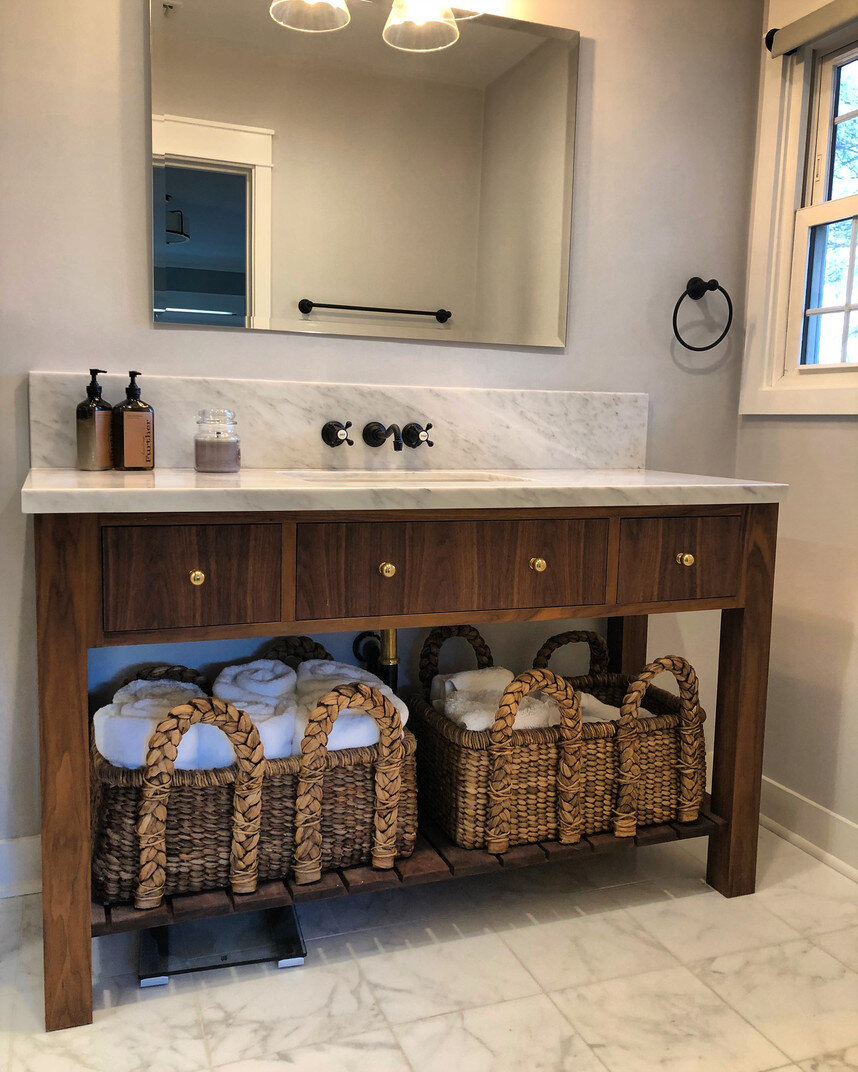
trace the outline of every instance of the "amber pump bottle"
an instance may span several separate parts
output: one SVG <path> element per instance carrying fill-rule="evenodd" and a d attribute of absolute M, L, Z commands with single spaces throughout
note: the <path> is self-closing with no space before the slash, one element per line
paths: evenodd
<path fill-rule="evenodd" d="M 130 382 L 126 390 L 126 400 L 113 407 L 112 431 L 113 435 L 113 468 L 123 471 L 148 470 L 154 469 L 154 412 L 151 406 L 140 399 L 141 392 L 136 380 L 141 373 L 133 370 L 129 372 Z"/>
<path fill-rule="evenodd" d="M 112 407 L 102 399 L 102 388 L 97 379 L 97 375 L 107 370 L 90 369 L 91 383 L 86 387 L 87 399 L 77 404 L 76 413 L 77 468 L 86 471 L 101 471 L 111 469 L 113 465 L 112 452 L 112 432 L 111 427 Z"/>

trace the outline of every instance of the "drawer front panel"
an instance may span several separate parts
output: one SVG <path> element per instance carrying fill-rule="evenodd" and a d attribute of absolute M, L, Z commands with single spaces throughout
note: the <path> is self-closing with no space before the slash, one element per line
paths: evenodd
<path fill-rule="evenodd" d="M 102 534 L 104 625 L 105 632 L 137 631 L 198 626 L 231 625 L 275 621 L 281 618 L 281 580 L 282 530 L 279 524 L 225 524 L 215 525 L 120 526 L 105 528 Z M 204 574 L 203 584 L 192 584 L 189 574 L 196 569 Z"/>
<path fill-rule="evenodd" d="M 296 617 L 300 620 L 464 611 L 600 604 L 604 603 L 608 524 L 605 518 L 580 520 L 333 523 L 297 524 Z M 538 574 L 529 567 L 530 558 L 544 558 L 546 570 Z M 388 579 L 378 569 L 385 562 L 393 563 L 397 572 Z"/>
<path fill-rule="evenodd" d="M 739 593 L 742 553 L 743 517 L 736 515 L 670 518 L 625 518 L 621 520 L 618 589 L 618 602 L 622 604 L 713 598 L 731 598 Z M 677 561 L 677 556 L 693 555 L 693 564 L 687 565 Z"/>

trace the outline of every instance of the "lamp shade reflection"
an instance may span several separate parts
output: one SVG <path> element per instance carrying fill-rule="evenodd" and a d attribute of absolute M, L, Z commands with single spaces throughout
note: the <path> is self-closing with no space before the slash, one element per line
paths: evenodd
<path fill-rule="evenodd" d="M 437 0 L 393 0 L 391 11 L 383 31 L 383 37 L 386 43 L 397 49 L 414 52 L 430 52 L 446 48 L 456 43 L 459 37 L 459 30 L 451 8 Z"/>
<path fill-rule="evenodd" d="M 350 21 L 350 13 L 345 0 L 273 0 L 268 11 L 274 21 L 288 28 L 304 32 L 330 32 L 346 27 Z"/>

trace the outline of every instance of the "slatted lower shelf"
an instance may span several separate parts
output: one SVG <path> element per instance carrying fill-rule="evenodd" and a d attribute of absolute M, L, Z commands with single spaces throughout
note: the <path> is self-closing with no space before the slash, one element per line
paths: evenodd
<path fill-rule="evenodd" d="M 583 838 L 579 843 L 572 845 L 549 842 L 518 846 L 501 855 L 459 848 L 431 824 L 422 821 L 414 852 L 410 857 L 396 861 L 395 869 L 383 871 L 361 866 L 325 873 L 317 883 L 299 886 L 288 880 L 264 883 L 252 894 L 238 896 L 223 890 L 171 897 L 155 909 L 138 910 L 128 904 L 108 907 L 92 903 L 92 936 L 159 926 L 195 919 L 220 916 L 342 896 L 501 871 L 507 869 L 586 859 L 597 853 L 617 852 L 640 846 L 669 842 L 686 838 L 711 836 L 725 825 L 724 820 L 713 813 L 706 802 L 698 820 L 692 823 L 667 823 L 640 828 L 635 838 L 617 838 L 612 834 L 601 834 Z"/>

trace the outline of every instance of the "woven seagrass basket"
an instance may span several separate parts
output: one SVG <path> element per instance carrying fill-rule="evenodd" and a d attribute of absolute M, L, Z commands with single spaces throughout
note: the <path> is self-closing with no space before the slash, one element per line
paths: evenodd
<path fill-rule="evenodd" d="M 409 730 L 402 731 L 399 713 L 386 697 L 368 685 L 341 685 L 324 697 L 311 716 L 300 755 L 266 761 L 257 732 L 248 716 L 224 701 L 206 698 L 172 709 L 151 738 L 145 767 L 133 771 L 112 765 L 92 747 L 91 761 L 93 846 L 92 869 L 94 899 L 106 904 L 134 901 L 137 908 L 157 907 L 163 896 L 231 887 L 234 893 L 251 893 L 258 883 L 292 875 L 297 883 L 316 882 L 324 870 L 370 863 L 377 868 L 391 868 L 396 857 L 411 855 L 417 833 L 415 742 Z M 236 752 L 235 766 L 210 770 L 173 770 L 180 739 L 190 726 L 200 721 L 216 725 L 228 736 Z M 334 719 L 345 708 L 361 708 L 379 724 L 379 743 L 372 746 L 327 752 L 326 743 Z M 328 654 L 304 643 L 308 638 L 282 638 L 267 650 L 271 657 L 317 658 Z M 201 681 L 194 670 L 155 667 L 135 675 Z"/>
<path fill-rule="evenodd" d="M 638 678 L 607 673 L 608 655 L 603 637 L 579 630 L 550 638 L 534 659 L 534 670 L 543 672 L 551 653 L 563 644 L 584 641 L 591 649 L 590 673 L 568 681 L 575 692 L 588 692 L 621 711 L 619 721 L 585 722 L 581 725 L 579 759 L 575 761 L 564 726 L 512 731 L 505 741 L 498 731 L 498 720 L 491 731 L 468 732 L 435 711 L 427 699 L 432 679 L 437 672 L 440 647 L 448 637 L 462 636 L 473 646 L 478 668 L 492 666 L 492 654 L 480 634 L 468 625 L 436 628 L 426 640 L 420 659 L 420 680 L 427 698 L 414 700 L 410 722 L 418 739 L 418 780 L 422 804 L 432 819 L 460 846 L 502 852 L 509 846 L 544 840 L 577 840 L 562 816 L 569 803 L 557 789 L 569 776 L 564 767 L 575 763 L 579 768 L 580 834 L 588 835 L 613 830 L 617 836 L 633 836 L 638 826 L 670 820 L 696 820 L 705 785 L 705 754 L 696 673 L 684 659 L 664 658 L 648 665 Z M 681 689 L 678 696 L 650 686 L 650 681 L 665 669 L 675 675 Z M 505 806 L 499 811 L 499 790 Z"/>

